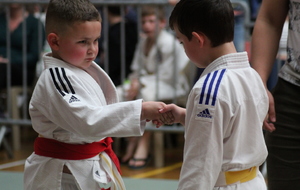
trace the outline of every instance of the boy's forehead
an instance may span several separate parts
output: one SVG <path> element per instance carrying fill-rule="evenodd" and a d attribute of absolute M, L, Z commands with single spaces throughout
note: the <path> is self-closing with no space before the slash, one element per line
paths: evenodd
<path fill-rule="evenodd" d="M 72 28 L 76 28 L 80 27 L 78 28 L 85 26 L 100 26 L 101 29 L 101 22 L 99 21 L 77 21 L 73 23 L 70 25 Z"/>
<path fill-rule="evenodd" d="M 156 20 L 157 18 L 158 17 L 154 14 L 148 14 L 150 15 L 145 15 L 141 18 L 144 20 L 147 19 L 151 19 Z"/>
<path fill-rule="evenodd" d="M 68 35 L 74 34 L 75 36 L 79 35 L 80 36 L 84 35 L 83 36 L 92 34 L 97 33 L 100 35 L 101 33 L 101 22 L 95 21 L 86 21 L 84 22 L 75 22 L 66 26 L 65 30 L 64 34 L 65 33 Z"/>

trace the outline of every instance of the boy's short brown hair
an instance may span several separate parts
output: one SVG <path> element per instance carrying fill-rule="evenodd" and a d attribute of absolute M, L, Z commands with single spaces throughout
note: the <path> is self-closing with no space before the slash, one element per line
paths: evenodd
<path fill-rule="evenodd" d="M 47 10 L 46 15 L 46 33 L 47 35 L 52 32 L 63 32 L 65 28 L 65 26 L 68 26 L 74 24 L 74 22 L 97 21 L 101 22 L 101 17 L 99 12 L 93 4 L 88 0 L 50 0 Z"/>
<path fill-rule="evenodd" d="M 145 5 L 141 7 L 141 16 L 143 17 L 147 16 L 156 15 L 159 20 L 166 20 L 165 10 L 163 6 L 157 5 Z"/>

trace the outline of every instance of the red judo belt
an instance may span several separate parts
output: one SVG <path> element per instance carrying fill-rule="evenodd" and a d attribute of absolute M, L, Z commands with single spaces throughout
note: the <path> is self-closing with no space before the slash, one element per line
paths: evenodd
<path fill-rule="evenodd" d="M 120 170 L 120 166 L 119 161 L 117 157 L 112 149 L 111 143 L 113 142 L 112 138 L 108 137 L 98 142 L 96 142 L 85 144 L 71 144 L 65 143 L 52 139 L 45 138 L 41 137 L 37 137 L 34 143 L 34 148 L 35 154 L 42 156 L 50 157 L 54 158 L 70 160 L 79 160 L 91 158 L 97 155 L 103 151 L 107 153 L 112 160 L 116 166 L 119 172 L 121 172 Z"/>

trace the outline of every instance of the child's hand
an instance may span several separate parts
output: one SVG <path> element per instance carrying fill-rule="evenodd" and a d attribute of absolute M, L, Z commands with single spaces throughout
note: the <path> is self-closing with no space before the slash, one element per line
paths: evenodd
<path fill-rule="evenodd" d="M 156 120 L 152 120 L 152 122 L 156 127 L 157 128 L 158 128 L 164 124 L 165 123 L 160 122 L 162 121 Z"/>
<path fill-rule="evenodd" d="M 174 104 L 169 104 L 165 106 L 161 109 L 158 111 L 161 113 L 161 117 L 160 119 L 162 123 L 170 124 L 177 123 L 182 123 L 180 124 L 185 125 L 185 121 L 186 109 L 184 108 L 182 108 Z M 170 119 L 173 118 L 172 120 Z"/>
<path fill-rule="evenodd" d="M 164 123 L 165 124 L 166 124 L 170 125 L 174 123 L 175 119 L 172 113 L 172 111 L 167 111 L 169 112 L 165 112 L 161 113 L 160 121 Z M 162 108 L 161 110 L 163 110 Z"/>
<path fill-rule="evenodd" d="M 142 107 L 141 120 L 145 120 L 149 121 L 152 120 L 156 120 L 160 122 L 160 115 L 161 115 L 159 111 L 167 105 L 162 102 L 158 102 L 150 101 L 148 102 L 144 102 L 142 103 Z"/>
<path fill-rule="evenodd" d="M 160 118 L 160 120 L 152 120 L 152 123 L 156 125 L 157 129 L 158 128 L 164 124 L 166 124 L 170 125 L 174 123 L 174 116 L 173 116 L 171 111 L 165 113 L 161 113 Z"/>

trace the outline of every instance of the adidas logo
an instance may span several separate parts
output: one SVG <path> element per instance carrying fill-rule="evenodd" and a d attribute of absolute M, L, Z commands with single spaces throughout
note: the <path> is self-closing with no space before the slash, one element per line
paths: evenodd
<path fill-rule="evenodd" d="M 77 101 L 81 101 L 79 99 L 72 95 L 69 101 L 69 103 L 76 102 Z"/>
<path fill-rule="evenodd" d="M 209 111 L 207 108 L 196 115 L 199 117 L 208 118 L 212 118 L 212 116 L 211 116 Z"/>

